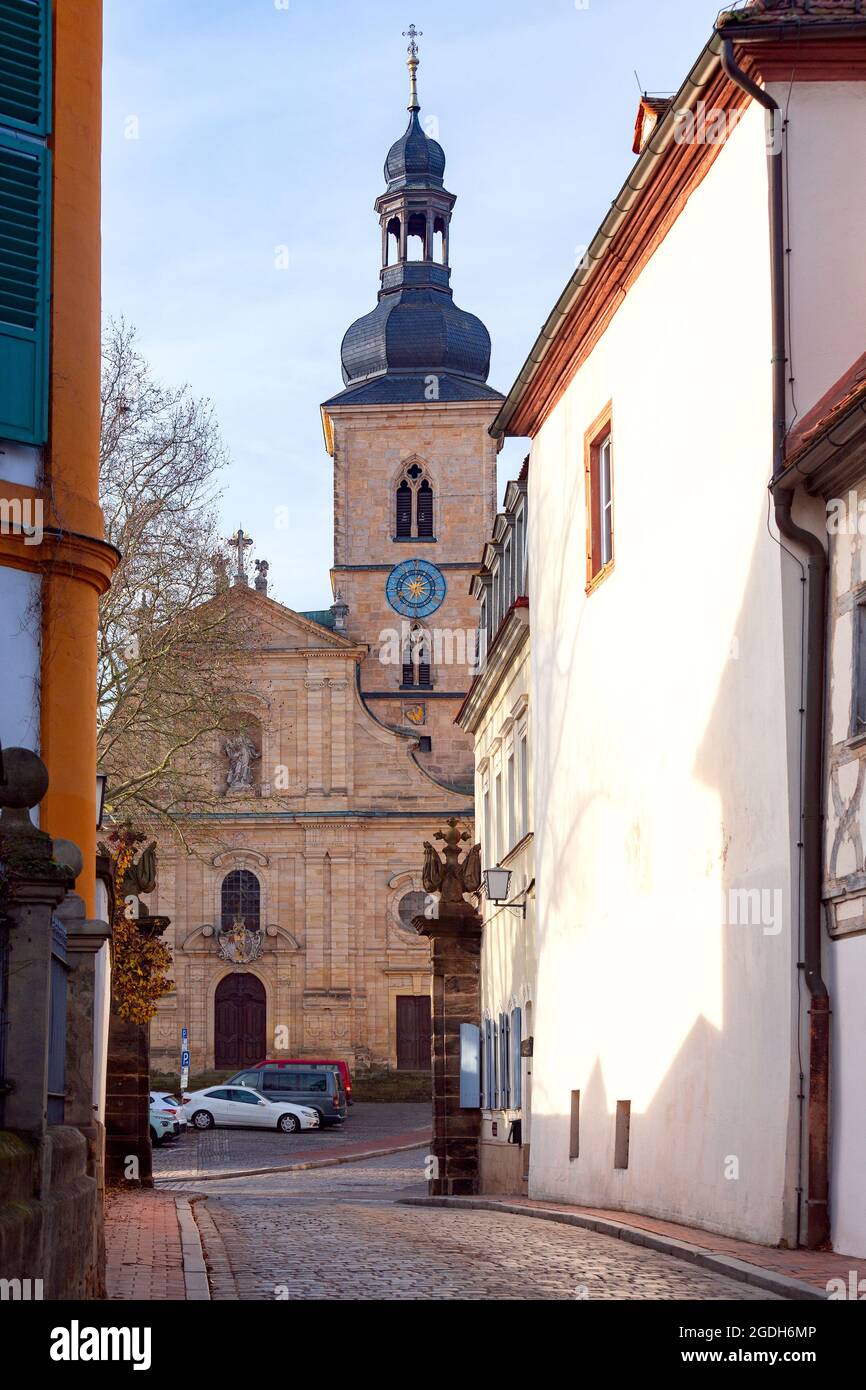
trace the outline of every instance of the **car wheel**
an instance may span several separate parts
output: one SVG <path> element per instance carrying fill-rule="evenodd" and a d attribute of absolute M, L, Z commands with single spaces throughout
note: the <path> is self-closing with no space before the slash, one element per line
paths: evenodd
<path fill-rule="evenodd" d="M 200 1130 L 206 1130 L 211 1128 L 214 1124 L 213 1116 L 207 1110 L 199 1110 L 192 1116 L 192 1122 L 195 1127 Z"/>
<path fill-rule="evenodd" d="M 159 1136 L 152 1126 L 150 1129 L 150 1134 L 151 1142 L 153 1147 L 159 1146 L 160 1142 Z"/>
<path fill-rule="evenodd" d="M 284 1133 L 295 1133 L 299 1131 L 300 1127 L 300 1122 L 298 1117 L 291 1113 L 285 1113 L 279 1117 L 277 1124 L 277 1128 Z"/>

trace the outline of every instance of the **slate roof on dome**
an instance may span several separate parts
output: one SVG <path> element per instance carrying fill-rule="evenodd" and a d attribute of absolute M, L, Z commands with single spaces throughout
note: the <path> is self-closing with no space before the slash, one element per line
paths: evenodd
<path fill-rule="evenodd" d="M 442 188 L 446 161 L 443 149 L 437 141 L 427 136 L 420 123 L 417 110 L 412 110 L 406 131 L 401 138 L 392 145 L 385 162 L 384 173 L 389 192 L 405 187 L 433 185 Z"/>
<path fill-rule="evenodd" d="M 390 373 L 383 373 L 378 376 L 353 384 L 323 403 L 326 408 L 335 405 L 422 404 L 431 402 L 429 375 L 397 375 Z M 481 400 L 504 400 L 502 393 L 481 382 L 444 373 L 437 376 L 438 395 L 434 399 L 448 403 Z"/>

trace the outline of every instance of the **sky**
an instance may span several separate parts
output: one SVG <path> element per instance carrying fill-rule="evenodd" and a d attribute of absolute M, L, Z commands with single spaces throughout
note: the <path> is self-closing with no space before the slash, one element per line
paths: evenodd
<path fill-rule="evenodd" d="M 348 325 L 376 305 L 381 238 L 373 201 L 384 188 L 383 159 L 407 124 L 406 37 L 410 21 L 420 30 L 420 117 L 446 150 L 445 186 L 458 197 L 450 230 L 454 302 L 481 317 L 493 338 L 489 384 L 507 393 L 548 314 L 628 173 L 639 91 L 673 93 L 710 36 L 719 4 L 696 0 L 301 0 L 105 0 L 103 179 L 103 313 L 133 322 L 155 376 L 211 399 L 231 459 L 219 504 L 224 536 L 242 526 L 255 538 L 254 556 L 270 561 L 271 596 L 299 611 L 331 605 L 332 473 L 322 434 L 319 404 L 341 389 L 339 346 Z M 500 489 L 518 471 L 529 441 L 509 440 L 499 456 Z"/>

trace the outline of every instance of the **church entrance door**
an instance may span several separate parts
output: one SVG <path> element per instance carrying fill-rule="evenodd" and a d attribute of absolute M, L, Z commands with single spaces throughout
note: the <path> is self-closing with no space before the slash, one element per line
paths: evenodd
<path fill-rule="evenodd" d="M 225 977 L 218 986 L 215 997 L 215 1068 L 239 1068 L 261 1061 L 266 1055 L 266 998 L 264 986 L 256 976 L 238 971 Z"/>
<path fill-rule="evenodd" d="M 431 1002 L 429 996 L 396 996 L 397 1069 L 410 1070 L 429 1070 L 431 1066 Z"/>

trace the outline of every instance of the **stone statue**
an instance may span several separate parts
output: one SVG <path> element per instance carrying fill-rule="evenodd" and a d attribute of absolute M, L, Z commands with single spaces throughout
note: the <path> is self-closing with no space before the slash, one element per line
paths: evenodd
<path fill-rule="evenodd" d="M 157 843 L 154 839 L 144 848 L 136 861 L 131 864 L 125 872 L 121 888 L 122 896 L 149 894 L 153 892 L 156 886 L 157 878 L 156 848 Z"/>
<path fill-rule="evenodd" d="M 481 886 L 481 854 L 480 845 L 474 844 L 461 862 L 459 844 L 470 839 L 468 831 L 459 831 L 457 818 L 452 817 L 447 822 L 449 830 L 437 832 L 434 838 L 443 841 L 445 846 L 441 855 L 429 841 L 424 842 L 425 857 L 422 879 L 424 889 L 428 892 L 440 892 L 440 914 L 462 915 L 474 911 L 464 900 L 464 894 L 477 894 Z"/>
<path fill-rule="evenodd" d="M 251 738 L 244 732 L 227 739 L 224 745 L 224 751 L 229 760 L 229 769 L 226 775 L 226 781 L 229 791 L 252 787 L 252 763 L 260 757 Z"/>

